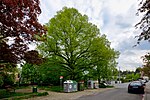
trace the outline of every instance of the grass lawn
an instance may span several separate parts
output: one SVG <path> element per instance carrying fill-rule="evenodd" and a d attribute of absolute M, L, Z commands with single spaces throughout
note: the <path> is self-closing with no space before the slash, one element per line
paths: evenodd
<path fill-rule="evenodd" d="M 21 96 L 31 94 L 33 93 L 23 93 L 11 92 L 6 92 L 6 90 L 0 90 L 0 99 L 5 98 L 13 97 L 17 96 Z"/>
<path fill-rule="evenodd" d="M 38 88 L 48 91 L 61 92 L 63 91 L 63 87 L 57 86 L 39 86 Z"/>
<path fill-rule="evenodd" d="M 8 92 L 4 89 L 2 90 L 0 90 L 0 99 L 9 98 L 11 100 L 18 100 L 22 99 L 29 98 L 36 96 L 41 96 L 48 95 L 48 93 L 47 92 L 39 93 L 31 93 L 33 92 L 28 93 L 14 92 Z"/>

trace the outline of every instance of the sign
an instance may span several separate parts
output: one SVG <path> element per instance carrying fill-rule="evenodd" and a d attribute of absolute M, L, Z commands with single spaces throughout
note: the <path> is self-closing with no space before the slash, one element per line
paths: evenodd
<path fill-rule="evenodd" d="M 60 76 L 60 79 L 63 79 L 63 76 Z"/>

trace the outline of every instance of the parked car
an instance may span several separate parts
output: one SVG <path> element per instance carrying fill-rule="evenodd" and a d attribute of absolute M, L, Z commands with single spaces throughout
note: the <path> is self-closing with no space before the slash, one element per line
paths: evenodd
<path fill-rule="evenodd" d="M 131 82 L 128 86 L 128 93 L 139 93 L 144 94 L 145 92 L 144 93 L 145 88 L 145 84 L 144 86 L 143 83 L 140 81 L 135 81 Z"/>
<path fill-rule="evenodd" d="M 140 81 L 145 87 L 146 85 L 146 80 L 142 79 L 144 78 L 139 78 L 138 81 Z"/>
<path fill-rule="evenodd" d="M 107 86 L 107 84 L 102 82 L 102 83 L 99 84 L 99 88 L 106 88 Z"/>
<path fill-rule="evenodd" d="M 146 85 L 146 80 L 141 80 L 141 82 L 145 87 Z"/>

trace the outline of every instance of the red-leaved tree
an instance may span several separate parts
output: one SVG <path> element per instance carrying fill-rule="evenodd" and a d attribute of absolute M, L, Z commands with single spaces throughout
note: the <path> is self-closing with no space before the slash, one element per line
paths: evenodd
<path fill-rule="evenodd" d="M 36 35 L 40 35 L 44 33 L 45 32 L 43 27 L 38 21 L 38 16 L 41 12 L 41 10 L 39 6 L 39 0 L 0 0 L 0 42 L 3 41 L 8 42 L 8 39 L 10 36 L 13 42 L 9 44 L 9 49 L 11 49 L 12 53 L 13 53 L 21 59 L 22 59 L 24 52 L 25 51 L 28 49 L 28 43 L 29 43 L 35 39 L 34 37 L 35 33 Z M 0 49 L 0 53 L 2 53 L 1 51 Z M 1 58 L 0 60 L 1 62 Z"/>
<path fill-rule="evenodd" d="M 18 62 L 19 63 L 23 58 L 25 53 L 28 49 L 28 44 L 34 41 L 35 39 L 34 35 L 43 35 L 41 34 L 45 33 L 45 29 L 43 27 L 38 21 L 38 16 L 41 12 L 41 10 L 39 4 L 40 4 L 39 0 L 0 0 L 0 86 L 2 86 L 3 85 L 1 83 L 5 84 L 9 84 L 9 83 L 4 81 L 8 79 L 6 79 L 3 77 L 1 76 L 8 76 L 4 74 L 6 74 L 11 72 Z M 9 70 L 7 69 L 8 65 L 12 67 L 9 67 Z M 1 80 L 1 79 L 5 79 L 5 80 Z"/>

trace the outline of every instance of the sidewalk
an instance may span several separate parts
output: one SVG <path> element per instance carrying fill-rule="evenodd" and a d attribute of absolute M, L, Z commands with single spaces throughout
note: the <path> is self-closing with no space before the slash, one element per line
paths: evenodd
<path fill-rule="evenodd" d="M 147 84 L 146 82 L 146 86 L 145 93 L 146 91 L 145 96 L 144 100 L 150 100 L 150 80 Z"/>
<path fill-rule="evenodd" d="M 25 100 L 74 100 L 82 96 L 89 95 L 95 95 L 100 92 L 112 89 L 114 88 L 101 88 L 99 89 L 89 89 L 82 91 L 75 92 L 71 93 L 60 93 L 48 91 L 49 95 L 40 97 L 36 97 L 27 99 Z"/>

